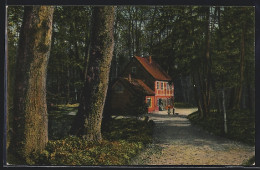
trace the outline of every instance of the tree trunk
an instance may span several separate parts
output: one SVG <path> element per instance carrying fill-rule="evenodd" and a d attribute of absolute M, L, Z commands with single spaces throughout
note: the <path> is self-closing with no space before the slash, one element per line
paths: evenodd
<path fill-rule="evenodd" d="M 149 32 L 151 32 L 150 34 L 149 49 L 148 53 L 149 51 L 149 55 L 152 55 L 153 39 L 154 37 L 153 38 L 154 32 L 154 30 L 153 29 Z M 154 26 L 154 24 L 155 16 L 157 11 L 157 7 L 155 5 L 153 13 L 151 20 L 151 25 L 152 29 Z"/>
<path fill-rule="evenodd" d="M 87 71 L 87 75 L 84 88 L 82 97 L 77 115 L 71 130 L 72 134 L 79 136 L 83 136 L 87 141 L 92 141 L 99 142 L 102 140 L 101 131 L 101 126 L 103 110 L 105 102 L 107 92 L 109 76 L 111 62 L 112 58 L 114 41 L 113 35 L 114 13 L 115 7 L 109 6 L 103 7 L 94 7 L 92 19 L 92 32 L 90 52 L 89 65 Z"/>
<path fill-rule="evenodd" d="M 222 113 L 221 100 L 221 96 L 219 92 L 217 94 L 217 99 L 218 109 L 218 113 Z"/>
<path fill-rule="evenodd" d="M 202 99 L 201 95 L 202 97 L 201 93 L 202 95 L 201 88 L 201 84 L 199 76 L 200 77 L 199 69 L 198 71 L 197 69 L 197 73 L 193 73 L 193 83 L 195 99 L 197 103 L 198 109 L 199 115 L 200 113 L 200 118 L 203 118 L 204 113 L 203 115 L 202 101 Z M 197 74 L 197 78 L 196 76 Z"/>
<path fill-rule="evenodd" d="M 226 135 L 227 133 L 227 121 L 226 114 L 225 99 L 225 92 L 223 88 L 222 89 L 222 104 L 223 108 L 224 122 L 224 131 Z"/>
<path fill-rule="evenodd" d="M 206 10 L 206 29 L 205 50 L 205 57 L 203 63 L 203 71 L 202 78 L 200 81 L 202 85 L 202 101 L 203 117 L 207 117 L 210 111 L 210 107 L 211 89 L 211 66 L 210 47 L 210 8 L 209 6 Z"/>
<path fill-rule="evenodd" d="M 67 73 L 67 91 L 66 104 L 69 104 L 70 102 L 70 67 L 68 63 L 67 70 L 68 68 Z"/>
<path fill-rule="evenodd" d="M 245 25 L 243 25 L 241 37 L 241 46 L 240 63 L 240 80 L 235 92 L 234 102 L 233 107 L 233 109 L 240 109 L 241 100 L 242 96 L 243 87 L 244 79 L 245 61 Z"/>
<path fill-rule="evenodd" d="M 18 48 L 16 72 L 14 102 L 14 123 L 13 127 L 14 133 L 11 144 L 11 152 L 24 163 L 32 164 L 33 163 L 30 156 L 35 153 L 41 152 L 45 147 L 48 140 L 48 120 L 46 98 L 46 86 L 47 66 L 50 52 L 52 31 L 52 21 L 54 8 L 50 6 L 35 6 L 33 7 L 25 7 L 23 22 L 21 30 Z"/>
<path fill-rule="evenodd" d="M 210 13 L 210 6 L 207 11 L 207 16 L 206 14 L 207 21 L 207 25 L 206 42 L 206 90 L 205 88 L 206 94 L 206 105 L 205 107 L 207 115 L 209 114 L 210 110 L 210 102 L 211 96 L 210 92 L 211 86 L 211 65 L 210 48 L 210 15 L 209 17 Z"/>

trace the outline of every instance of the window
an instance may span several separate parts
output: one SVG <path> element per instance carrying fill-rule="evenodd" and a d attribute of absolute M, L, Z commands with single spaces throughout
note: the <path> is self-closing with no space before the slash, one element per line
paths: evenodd
<path fill-rule="evenodd" d="M 131 73 L 132 71 L 132 73 L 136 73 L 136 67 L 132 67 Z"/>
<path fill-rule="evenodd" d="M 161 87 L 162 91 L 164 88 L 164 84 L 165 83 L 161 82 Z"/>
<path fill-rule="evenodd" d="M 152 99 L 151 98 L 147 98 L 147 102 L 146 100 L 147 105 L 149 108 L 152 107 Z"/>
<path fill-rule="evenodd" d="M 167 82 L 167 90 L 169 90 L 169 84 Z"/>
<path fill-rule="evenodd" d="M 157 83 L 157 89 L 161 88 L 160 87 L 160 85 L 158 81 Z"/>

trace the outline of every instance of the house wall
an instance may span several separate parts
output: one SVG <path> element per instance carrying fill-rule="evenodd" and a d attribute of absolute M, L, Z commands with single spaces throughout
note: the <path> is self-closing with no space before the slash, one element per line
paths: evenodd
<path fill-rule="evenodd" d="M 172 84 L 170 84 L 166 81 L 155 81 L 154 85 L 155 87 L 155 96 L 174 96 L 174 85 Z M 162 85 L 163 83 L 163 87 L 162 89 Z M 168 84 L 168 89 L 167 87 Z M 159 89 L 158 87 L 159 85 Z"/>
<path fill-rule="evenodd" d="M 128 114 L 132 114 L 130 113 L 137 108 L 145 102 L 145 95 L 140 93 L 134 92 L 130 89 L 126 87 L 119 81 L 117 82 L 116 82 L 112 88 L 112 90 L 110 100 L 110 107 L 112 112 L 114 112 L 111 114 L 117 114 L 122 115 L 126 113 Z M 153 98 L 155 97 L 153 96 L 152 96 Z M 134 112 L 136 113 L 135 110 Z M 154 102 L 154 99 L 153 100 Z"/>
<path fill-rule="evenodd" d="M 146 103 L 148 103 L 148 100 L 151 100 L 151 103 L 149 107 L 148 105 L 148 112 L 151 112 L 155 110 L 155 97 L 153 96 L 146 96 Z"/>
<path fill-rule="evenodd" d="M 130 99 L 130 98 L 132 95 L 128 90 L 123 87 L 124 88 L 120 91 L 117 89 L 116 88 L 117 85 L 121 85 L 122 86 L 120 83 L 116 83 L 118 84 L 115 84 L 115 88 L 112 89 L 111 98 L 110 102 L 111 108 L 114 113 L 112 114 L 124 114 L 124 113 L 126 110 L 126 106 L 131 102 Z"/>

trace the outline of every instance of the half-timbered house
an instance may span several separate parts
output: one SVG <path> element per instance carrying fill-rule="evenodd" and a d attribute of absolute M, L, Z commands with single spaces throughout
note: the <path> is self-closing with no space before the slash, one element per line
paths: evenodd
<path fill-rule="evenodd" d="M 120 78 L 113 84 L 112 89 L 111 108 L 117 110 L 121 110 L 123 111 L 126 105 L 129 105 L 134 96 L 138 97 L 143 96 L 143 100 L 145 100 L 148 108 L 148 112 L 158 111 L 160 110 L 164 110 L 168 108 L 173 108 L 174 96 L 174 85 L 170 76 L 162 69 L 160 65 L 153 61 L 151 56 L 147 57 L 142 57 L 135 56 L 128 64 L 122 74 Z"/>

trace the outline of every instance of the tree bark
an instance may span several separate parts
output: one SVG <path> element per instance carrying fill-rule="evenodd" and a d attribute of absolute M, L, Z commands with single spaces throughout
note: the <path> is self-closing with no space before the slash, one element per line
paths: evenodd
<path fill-rule="evenodd" d="M 79 136 L 83 136 L 87 141 L 91 141 L 100 142 L 102 139 L 101 132 L 101 128 L 102 116 L 108 87 L 109 75 L 112 57 L 114 44 L 113 30 L 114 18 L 114 13 L 115 7 L 109 6 L 103 7 L 94 7 L 92 19 L 93 20 L 92 29 L 90 52 L 89 65 L 87 69 L 87 74 L 83 91 L 83 93 L 78 112 L 73 126 L 71 130 L 72 134 Z"/>
<path fill-rule="evenodd" d="M 222 104 L 223 108 L 224 122 L 224 131 L 226 135 L 227 133 L 227 119 L 226 114 L 225 99 L 225 92 L 223 87 L 222 89 Z"/>
<path fill-rule="evenodd" d="M 244 79 L 245 61 L 245 26 L 243 23 L 241 38 L 241 44 L 240 61 L 240 80 L 238 86 L 236 88 L 234 96 L 235 95 L 234 99 L 233 108 L 234 109 L 240 109 L 241 100 L 242 96 L 243 87 Z"/>
<path fill-rule="evenodd" d="M 210 111 L 210 106 L 211 92 L 211 66 L 210 47 L 210 8 L 209 6 L 206 10 L 206 29 L 205 50 L 205 55 L 203 63 L 203 70 L 202 79 L 200 80 L 202 89 L 202 103 L 203 117 L 207 117 Z"/>
<path fill-rule="evenodd" d="M 54 7 L 48 6 L 37 6 L 31 7 L 27 6 L 24 10 L 24 15 L 18 47 L 15 85 L 14 104 L 14 121 L 13 127 L 14 133 L 11 144 L 12 153 L 23 162 L 29 164 L 33 163 L 30 157 L 32 154 L 40 152 L 44 149 L 48 139 L 48 120 L 46 98 L 46 88 L 47 66 L 50 52 L 52 31 L 52 24 Z"/>

